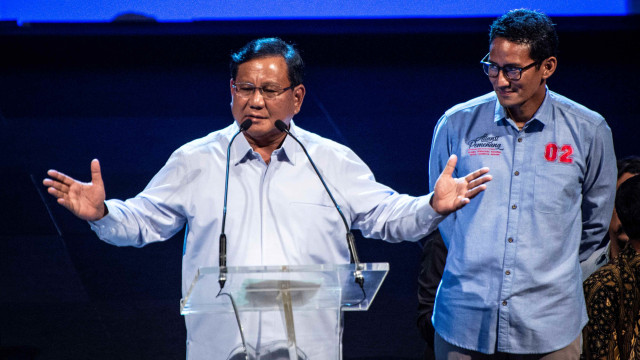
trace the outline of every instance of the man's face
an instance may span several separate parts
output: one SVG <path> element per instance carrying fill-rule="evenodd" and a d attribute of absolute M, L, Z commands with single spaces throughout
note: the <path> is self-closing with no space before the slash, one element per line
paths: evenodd
<path fill-rule="evenodd" d="M 234 83 L 250 83 L 257 87 L 278 87 L 282 89 L 289 87 L 291 84 L 288 78 L 288 68 L 284 58 L 280 56 L 253 59 L 239 65 L 235 81 L 231 79 L 230 86 L 232 99 L 231 106 L 232 114 L 238 125 L 248 119 L 252 120 L 253 124 L 247 132 L 248 136 L 259 142 L 269 141 L 282 137 L 282 133 L 274 127 L 275 120 L 281 120 L 288 125 L 292 117 L 299 112 L 305 93 L 305 87 L 301 84 L 292 89 L 283 92 L 273 99 L 265 99 L 257 88 L 251 95 L 245 96 L 236 93 L 233 87 Z"/>
<path fill-rule="evenodd" d="M 614 209 L 609 227 L 609 234 L 612 247 L 617 247 L 619 251 L 624 248 L 627 243 L 629 239 L 627 234 L 623 231 L 622 226 L 616 212 L 615 207 Z M 623 173 L 617 181 L 616 188 L 619 188 L 622 183 L 628 179 L 636 175 L 631 173 Z M 615 244 L 613 243 L 615 240 Z"/>
<path fill-rule="evenodd" d="M 535 112 L 544 99 L 545 93 L 545 80 L 552 74 L 555 69 L 555 57 L 548 58 L 539 66 L 533 66 L 521 72 L 521 78 L 518 80 L 511 80 L 507 79 L 503 71 L 500 71 L 497 77 L 489 77 L 491 83 L 499 101 L 502 106 L 508 108 L 515 108 L 520 107 L 524 110 L 533 110 Z M 535 61 L 531 59 L 529 45 L 511 42 L 501 37 L 496 37 L 490 45 L 489 61 L 496 64 L 501 67 L 508 65 L 523 68 Z M 547 63 L 551 59 L 552 63 Z"/>

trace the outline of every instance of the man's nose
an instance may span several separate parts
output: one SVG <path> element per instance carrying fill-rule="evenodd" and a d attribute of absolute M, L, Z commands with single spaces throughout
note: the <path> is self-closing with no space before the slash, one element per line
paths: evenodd
<path fill-rule="evenodd" d="M 264 98 L 263 96 L 260 88 L 255 88 L 253 92 L 249 97 L 249 102 L 250 106 L 261 107 L 265 106 L 264 105 Z"/>
<path fill-rule="evenodd" d="M 510 85 L 511 81 L 506 76 L 504 69 L 502 69 L 498 72 L 497 81 L 497 85 L 501 87 L 508 86 Z"/>

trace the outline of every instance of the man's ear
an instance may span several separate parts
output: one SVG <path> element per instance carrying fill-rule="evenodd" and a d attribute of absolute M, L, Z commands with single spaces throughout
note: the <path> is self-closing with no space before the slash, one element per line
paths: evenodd
<path fill-rule="evenodd" d="M 546 59 L 542 62 L 542 69 L 543 71 L 542 76 L 545 80 L 551 76 L 555 71 L 557 67 L 557 58 L 552 56 Z"/>
<path fill-rule="evenodd" d="M 294 109 L 296 115 L 299 112 L 303 102 L 306 92 L 306 90 L 303 84 L 298 84 L 293 90 L 292 88 L 294 100 Z"/>

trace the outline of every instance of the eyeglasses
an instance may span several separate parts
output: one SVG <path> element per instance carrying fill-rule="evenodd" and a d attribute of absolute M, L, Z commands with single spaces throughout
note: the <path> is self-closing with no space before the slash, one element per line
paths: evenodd
<path fill-rule="evenodd" d="M 512 81 L 516 81 L 521 79 L 522 72 L 540 63 L 538 60 L 524 67 L 517 67 L 508 65 L 501 67 L 494 63 L 488 61 L 489 53 L 479 62 L 483 65 L 483 69 L 486 75 L 490 77 L 497 77 L 501 70 L 507 79 Z"/>
<path fill-rule="evenodd" d="M 293 85 L 288 87 L 284 88 L 278 85 L 272 84 L 261 87 L 257 87 L 251 83 L 235 83 L 232 85 L 236 93 L 239 96 L 247 98 L 253 95 L 253 94 L 257 88 L 264 99 L 272 100 L 286 91 L 295 87 Z"/>

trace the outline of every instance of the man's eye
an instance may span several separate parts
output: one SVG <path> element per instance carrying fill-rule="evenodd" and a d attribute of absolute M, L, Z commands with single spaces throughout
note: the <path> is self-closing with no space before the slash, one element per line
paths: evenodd
<path fill-rule="evenodd" d="M 247 86 L 240 86 L 237 88 L 241 91 L 248 92 L 253 92 L 254 88 L 255 87 Z"/>
<path fill-rule="evenodd" d="M 276 93 L 280 90 L 276 88 L 263 88 L 263 92 L 270 93 Z"/>

